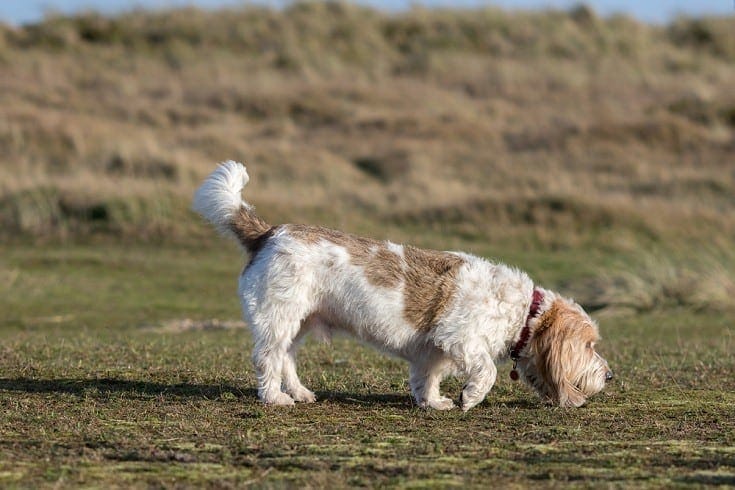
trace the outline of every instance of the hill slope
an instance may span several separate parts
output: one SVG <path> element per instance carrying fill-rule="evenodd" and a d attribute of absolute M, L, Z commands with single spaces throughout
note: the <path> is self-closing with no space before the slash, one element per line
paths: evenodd
<path fill-rule="evenodd" d="M 212 232 L 188 212 L 191 192 L 217 161 L 231 158 L 247 162 L 252 176 L 249 197 L 268 220 L 314 223 L 436 247 L 463 247 L 481 253 L 518 250 L 599 249 L 636 255 L 640 249 L 673 248 L 690 266 L 689 254 L 712 249 L 695 275 L 730 277 L 735 219 L 735 99 L 735 19 L 681 19 L 665 27 L 646 26 L 624 17 L 600 19 L 589 9 L 512 14 L 493 9 L 466 11 L 416 9 L 398 16 L 340 3 L 301 3 L 280 11 L 258 8 L 205 12 L 189 9 L 154 13 L 136 12 L 107 19 L 93 13 L 72 17 L 52 17 L 37 25 L 0 29 L 0 231 L 5 239 L 84 239 L 88 237 L 185 242 Z M 727 296 L 732 285 L 716 278 L 713 289 Z M 656 272 L 657 282 L 668 282 L 667 273 Z"/>

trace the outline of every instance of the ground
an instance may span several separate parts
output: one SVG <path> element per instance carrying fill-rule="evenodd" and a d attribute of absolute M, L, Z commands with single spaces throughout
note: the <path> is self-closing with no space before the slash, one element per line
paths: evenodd
<path fill-rule="evenodd" d="M 238 319 L 235 281 L 241 260 L 234 246 L 224 251 L 141 247 L 66 247 L 3 250 L 3 273 L 9 277 L 3 292 L 2 353 L 0 357 L 0 483 L 4 486 L 174 487 L 184 485 L 220 487 L 245 485 L 324 487 L 395 485 L 405 487 L 499 484 L 561 486 L 675 486 L 735 483 L 735 423 L 731 412 L 735 401 L 732 316 L 693 312 L 682 308 L 638 314 L 601 315 L 602 351 L 617 375 L 607 389 L 579 410 L 545 407 L 533 394 L 508 378 L 509 365 L 502 365 L 498 381 L 485 402 L 467 413 L 427 411 L 414 406 L 408 393 L 406 364 L 344 338 L 327 345 L 307 341 L 299 361 L 302 380 L 318 394 L 318 403 L 287 408 L 265 407 L 258 402 L 249 357 L 250 336 Z M 442 389 L 456 399 L 462 380 L 448 380 Z"/>

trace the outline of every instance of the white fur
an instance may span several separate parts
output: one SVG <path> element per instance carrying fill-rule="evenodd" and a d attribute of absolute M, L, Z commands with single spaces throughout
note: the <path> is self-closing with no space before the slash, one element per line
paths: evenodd
<path fill-rule="evenodd" d="M 410 385 L 418 405 L 440 409 L 453 408 L 453 402 L 439 394 L 439 384 L 444 376 L 453 371 L 463 372 L 469 378 L 461 397 L 462 409 L 467 410 L 482 401 L 496 380 L 496 361 L 507 358 L 510 346 L 517 342 L 529 311 L 534 286 L 530 278 L 521 271 L 466 254 L 456 253 L 463 261 L 458 272 L 452 300 L 432 329 L 421 331 L 407 321 L 404 312 L 405 290 L 403 282 L 393 287 L 376 286 L 369 282 L 363 268 L 354 264 L 347 249 L 324 238 L 316 242 L 300 240 L 289 231 L 289 224 L 277 229 L 244 270 L 239 281 L 239 293 L 245 318 L 254 335 L 253 359 L 258 380 L 258 396 L 266 403 L 280 405 L 315 401 L 315 395 L 301 384 L 296 373 L 295 356 L 299 341 L 304 335 L 312 331 L 328 337 L 333 329 L 345 331 L 410 363 Z M 248 179 L 244 167 L 233 162 L 226 162 L 216 169 L 195 194 L 194 209 L 226 233 L 229 221 L 240 206 L 250 206 L 241 200 L 240 192 Z M 404 246 L 388 242 L 384 246 L 397 257 L 406 268 Z M 547 291 L 542 309 L 547 309 L 553 299 L 553 293 Z"/>
<path fill-rule="evenodd" d="M 193 200 L 192 209 L 201 215 L 215 226 L 221 233 L 230 235 L 229 225 L 235 212 L 242 207 L 251 207 L 240 198 L 242 190 L 249 180 L 246 168 L 241 164 L 231 160 L 223 163 L 209 176 L 196 192 Z"/>

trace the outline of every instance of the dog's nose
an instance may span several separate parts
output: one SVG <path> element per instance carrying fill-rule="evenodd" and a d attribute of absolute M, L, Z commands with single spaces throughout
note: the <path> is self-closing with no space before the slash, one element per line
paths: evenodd
<path fill-rule="evenodd" d="M 609 381 L 613 379 L 613 372 L 610 370 L 609 369 L 606 373 L 605 377 L 606 381 Z"/>

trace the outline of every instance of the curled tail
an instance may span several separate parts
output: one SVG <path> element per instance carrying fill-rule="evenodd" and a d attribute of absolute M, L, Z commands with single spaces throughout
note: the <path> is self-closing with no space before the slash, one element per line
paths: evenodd
<path fill-rule="evenodd" d="M 227 161 L 219 165 L 217 169 L 212 172 L 194 194 L 192 209 L 198 213 L 215 226 L 220 233 L 236 238 L 247 251 L 253 253 L 261 246 L 264 239 L 273 228 L 255 214 L 253 206 L 242 200 L 241 194 L 242 190 L 249 180 L 246 169 L 242 164 L 232 161 Z"/>

